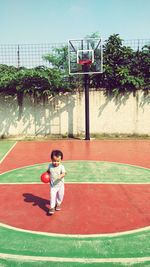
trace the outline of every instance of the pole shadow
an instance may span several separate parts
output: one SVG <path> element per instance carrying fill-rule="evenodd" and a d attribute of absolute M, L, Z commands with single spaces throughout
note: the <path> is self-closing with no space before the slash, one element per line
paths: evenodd
<path fill-rule="evenodd" d="M 33 204 L 31 205 L 33 206 L 37 206 L 42 209 L 42 210 L 46 212 L 47 216 L 48 214 L 49 208 L 46 206 L 50 204 L 50 201 L 46 199 L 40 197 L 32 194 L 30 193 L 25 193 L 23 194 L 24 200 L 25 202 Z"/>

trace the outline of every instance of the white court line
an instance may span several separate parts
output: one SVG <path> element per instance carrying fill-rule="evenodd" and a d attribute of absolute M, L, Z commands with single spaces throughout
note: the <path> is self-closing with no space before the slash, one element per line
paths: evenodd
<path fill-rule="evenodd" d="M 88 263 L 140 263 L 148 261 L 150 261 L 150 257 L 146 257 L 128 258 L 74 258 L 56 257 L 40 256 L 36 256 L 18 255 L 10 254 L 0 253 L 0 258 L 3 259 L 12 259 L 24 261 L 38 261 L 59 262 L 69 262 Z"/>
<path fill-rule="evenodd" d="M 57 237 L 74 238 L 93 238 L 102 237 L 100 238 L 106 237 L 110 238 L 111 237 L 116 237 L 121 236 L 134 234 L 142 232 L 148 231 L 150 230 L 150 226 L 145 227 L 133 230 L 126 231 L 114 233 L 102 234 L 88 234 L 84 235 L 80 234 L 63 234 L 53 233 L 43 232 L 37 231 L 27 230 L 20 228 L 15 227 L 2 223 L 0 223 L 0 226 L 11 230 L 15 230 L 15 231 L 28 233 L 32 234 L 48 236 L 53 237 Z"/>
<path fill-rule="evenodd" d="M 14 144 L 8 151 L 0 161 L 0 165 L 8 155 L 13 149 L 17 143 L 17 140 Z"/>

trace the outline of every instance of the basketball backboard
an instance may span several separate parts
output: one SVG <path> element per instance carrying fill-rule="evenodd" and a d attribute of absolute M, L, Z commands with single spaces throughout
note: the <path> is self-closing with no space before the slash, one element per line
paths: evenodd
<path fill-rule="evenodd" d="M 102 40 L 98 38 L 84 38 L 86 39 L 76 40 L 69 40 L 68 43 L 68 58 L 69 70 L 69 74 L 95 74 L 102 73 L 103 71 L 103 57 Z"/>

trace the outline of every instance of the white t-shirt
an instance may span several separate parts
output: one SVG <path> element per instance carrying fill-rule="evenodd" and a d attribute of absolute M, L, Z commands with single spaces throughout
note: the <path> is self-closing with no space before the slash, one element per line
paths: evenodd
<path fill-rule="evenodd" d="M 64 178 L 60 179 L 59 180 L 60 174 L 67 172 L 65 170 L 65 167 L 61 164 L 58 166 L 56 167 L 52 165 L 54 164 L 50 163 L 48 168 L 50 172 L 51 182 L 51 186 L 55 186 L 61 184 L 59 183 L 64 183 Z"/>

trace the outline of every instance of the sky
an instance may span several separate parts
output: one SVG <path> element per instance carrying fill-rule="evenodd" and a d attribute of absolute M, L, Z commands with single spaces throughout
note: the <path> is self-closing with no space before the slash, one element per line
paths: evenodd
<path fill-rule="evenodd" d="M 0 44 L 23 44 L 56 43 L 62 43 L 66 42 L 70 39 L 80 39 L 97 31 L 105 41 L 111 34 L 119 34 L 121 38 L 125 40 L 136 39 L 150 39 L 150 0 L 0 0 Z"/>

